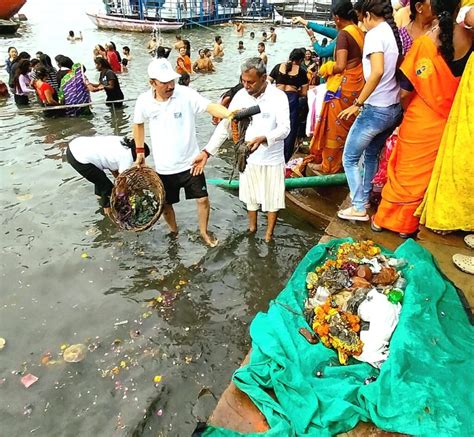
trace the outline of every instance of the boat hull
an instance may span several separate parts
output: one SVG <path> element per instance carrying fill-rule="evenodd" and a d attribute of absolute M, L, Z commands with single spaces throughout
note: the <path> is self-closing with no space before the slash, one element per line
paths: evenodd
<path fill-rule="evenodd" d="M 5 20 L 9 20 L 12 16 L 16 14 L 26 2 L 26 0 L 1 0 L 0 3 L 0 19 Z"/>
<path fill-rule="evenodd" d="M 99 14 L 94 14 L 88 13 L 86 14 L 99 29 L 114 30 L 134 32 L 145 32 L 149 33 L 155 30 L 160 30 L 161 32 L 174 31 L 183 27 L 184 23 L 180 22 L 172 22 L 161 20 L 162 21 L 143 20 L 129 19 L 120 17 L 116 17 Z"/>
<path fill-rule="evenodd" d="M 10 20 L 6 20 L 0 19 L 0 35 L 13 34 L 17 31 L 20 25 L 20 23 Z"/>

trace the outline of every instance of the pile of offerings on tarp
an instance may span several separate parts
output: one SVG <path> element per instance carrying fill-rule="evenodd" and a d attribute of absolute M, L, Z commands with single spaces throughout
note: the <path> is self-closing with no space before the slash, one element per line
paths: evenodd
<path fill-rule="evenodd" d="M 390 338 L 398 322 L 406 283 L 400 270 L 406 263 L 403 259 L 390 258 L 382 254 L 380 249 L 371 240 L 341 244 L 334 252 L 335 257 L 327 260 L 313 272 L 308 273 L 306 280 L 308 296 L 304 306 L 308 322 L 324 346 L 337 350 L 340 363 L 346 365 L 351 356 L 379 368 L 388 357 Z"/>

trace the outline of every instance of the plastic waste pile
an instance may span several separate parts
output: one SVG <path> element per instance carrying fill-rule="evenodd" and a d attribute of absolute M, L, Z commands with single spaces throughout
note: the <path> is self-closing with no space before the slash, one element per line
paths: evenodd
<path fill-rule="evenodd" d="M 382 254 L 380 249 L 370 240 L 360 242 L 341 244 L 327 261 L 308 274 L 306 280 L 308 295 L 305 304 L 305 312 L 308 322 L 321 342 L 327 347 L 335 349 L 338 354 L 339 362 L 344 365 L 348 364 L 350 356 L 379 368 L 388 357 L 390 338 L 398 322 L 406 283 L 401 271 L 406 263 L 401 259 L 391 258 Z"/>

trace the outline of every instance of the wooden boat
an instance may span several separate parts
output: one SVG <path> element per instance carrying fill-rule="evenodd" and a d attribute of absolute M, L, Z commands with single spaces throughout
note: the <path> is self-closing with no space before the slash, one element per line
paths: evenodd
<path fill-rule="evenodd" d="M 99 29 L 118 30 L 122 31 L 141 32 L 145 32 L 149 33 L 158 30 L 162 32 L 173 31 L 180 29 L 184 24 L 183 22 L 159 20 L 156 21 L 148 20 L 130 19 L 126 18 L 110 16 L 103 14 L 99 14 L 85 13 Z"/>
<path fill-rule="evenodd" d="M 17 31 L 20 25 L 20 23 L 12 20 L 6 20 L 0 19 L 0 35 L 13 34 Z"/>
<path fill-rule="evenodd" d="M 0 3 L 0 19 L 5 20 L 9 20 L 12 16 L 16 14 L 26 2 L 26 0 L 1 0 Z"/>

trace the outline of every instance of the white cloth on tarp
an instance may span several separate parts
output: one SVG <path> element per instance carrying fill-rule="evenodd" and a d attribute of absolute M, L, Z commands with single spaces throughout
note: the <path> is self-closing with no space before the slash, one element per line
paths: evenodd
<path fill-rule="evenodd" d="M 395 304 L 391 303 L 384 294 L 380 293 L 374 288 L 368 292 L 366 299 L 359 305 L 358 314 L 362 320 L 370 323 L 368 330 L 364 330 L 360 332 L 360 338 L 364 345 L 363 350 L 361 355 L 355 357 L 357 360 L 369 363 L 375 367 L 379 367 L 388 358 L 389 352 L 389 342 L 393 332 L 398 324 L 401 307 L 399 303 Z"/>
<path fill-rule="evenodd" d="M 312 136 L 314 129 L 316 125 L 319 120 L 325 96 L 327 91 L 326 84 L 324 83 L 313 88 L 309 90 L 307 94 L 308 104 L 309 111 L 308 112 L 306 126 L 306 132 L 305 132 L 307 136 Z"/>

